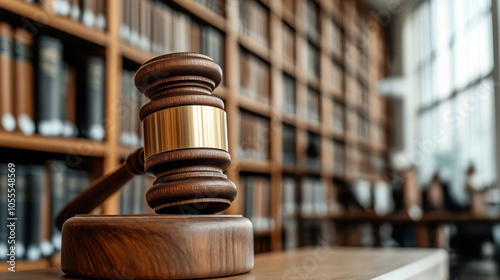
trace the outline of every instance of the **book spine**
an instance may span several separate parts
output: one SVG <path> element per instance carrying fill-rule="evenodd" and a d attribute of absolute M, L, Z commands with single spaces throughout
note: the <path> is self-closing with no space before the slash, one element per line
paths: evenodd
<path fill-rule="evenodd" d="M 122 19 L 120 27 L 120 38 L 125 42 L 130 42 L 130 14 L 130 10 L 131 0 L 126 0 L 122 1 Z"/>
<path fill-rule="evenodd" d="M 122 91 L 121 89 L 122 94 L 121 98 L 120 123 L 120 143 L 125 146 L 129 146 L 129 140 L 130 138 L 128 130 L 128 126 L 130 123 L 130 118 L 131 110 L 128 98 L 129 94 L 128 95 L 129 90 L 130 80 L 129 71 L 123 69 L 122 74 Z"/>
<path fill-rule="evenodd" d="M 144 177 L 142 176 L 137 176 L 134 180 L 134 186 L 132 198 L 133 199 L 132 204 L 133 210 L 133 214 L 143 214 L 143 208 L 144 194 L 143 196 L 144 190 Z"/>
<path fill-rule="evenodd" d="M 14 32 L 14 55 L 15 91 L 16 117 L 18 126 L 22 133 L 28 135 L 32 135 L 35 131 L 34 100 L 34 88 L 33 84 L 34 78 L 32 59 L 32 53 L 33 39 L 30 33 L 23 29 L 18 28 Z"/>
<path fill-rule="evenodd" d="M 38 109 L 38 129 L 40 134 L 48 136 L 58 136 L 62 134 L 64 128 L 64 124 L 62 118 L 62 114 L 63 104 L 61 98 L 61 80 L 63 64 L 62 57 L 63 46 L 60 40 L 45 36 L 40 39 L 39 58 L 40 56 L 39 67 L 39 74 L 38 99 L 39 106 Z"/>
<path fill-rule="evenodd" d="M 83 8 L 82 21 L 84 25 L 91 28 L 94 27 L 94 24 L 96 16 L 95 11 L 96 13 L 96 1 L 98 0 L 82 0 L 83 2 Z"/>
<path fill-rule="evenodd" d="M 120 213 L 123 215 L 127 215 L 132 214 L 131 208 L 131 204 L 132 194 L 131 196 L 132 188 L 133 185 L 132 180 L 127 183 L 126 183 L 122 189 L 120 196 Z"/>
<path fill-rule="evenodd" d="M 7 221 L 8 215 L 8 172 L 8 165 L 4 163 L 0 163 L 0 219 L 3 221 Z M 9 252 L 8 244 L 9 228 L 3 225 L 0 229 L 0 260 L 6 260 Z"/>
<path fill-rule="evenodd" d="M 16 207 L 15 217 L 17 218 L 16 223 L 16 256 L 20 259 L 24 259 L 26 256 L 26 245 L 27 237 L 26 235 L 28 222 L 27 207 L 28 178 L 27 168 L 25 166 L 17 165 L 16 168 L 16 186 L 15 184 L 16 192 Z"/>
<path fill-rule="evenodd" d="M 30 166 L 29 171 L 29 180 L 27 196 L 27 213 L 28 225 L 27 230 L 28 234 L 27 243 L 27 253 L 26 255 L 28 260 L 32 261 L 40 259 L 42 255 L 41 244 L 42 244 L 41 235 L 42 228 L 41 223 L 42 218 L 41 213 L 43 213 L 42 208 L 44 198 L 45 200 L 44 185 L 45 181 L 44 176 L 44 168 L 41 166 Z"/>
<path fill-rule="evenodd" d="M 95 14 L 95 18 L 94 27 L 98 30 L 103 32 L 106 28 L 107 23 L 105 14 L 106 10 L 105 8 L 106 6 L 107 1 L 103 0 L 94 0 L 96 1 L 95 5 L 96 9 Z"/>
<path fill-rule="evenodd" d="M 82 12 L 81 9 L 81 5 L 80 0 L 71 0 L 70 15 L 71 20 L 80 21 Z"/>
<path fill-rule="evenodd" d="M 105 138 L 104 123 L 104 60 L 100 57 L 90 57 L 87 63 L 86 98 L 86 128 L 84 134 L 89 138 L 95 140 L 101 141 Z"/>
<path fill-rule="evenodd" d="M 4 22 L 0 22 L 0 129 L 7 131 L 12 131 L 16 128 L 16 124 L 14 114 L 14 97 L 13 91 L 12 60 L 13 56 L 12 51 L 12 27 L 8 24 Z"/>
<path fill-rule="evenodd" d="M 64 130 L 63 135 L 66 137 L 73 137 L 77 136 L 78 131 L 76 125 L 76 95 L 77 87 L 76 83 L 77 77 L 75 68 L 71 66 L 65 68 L 65 72 L 64 76 L 66 80 L 65 87 L 61 90 L 65 91 L 65 103 L 64 126 Z"/>
<path fill-rule="evenodd" d="M 65 177 L 66 169 L 67 169 L 63 162 L 56 161 L 51 161 L 47 163 L 48 171 L 50 175 L 50 179 L 49 181 L 51 193 L 51 240 L 54 247 L 59 252 L 61 248 L 61 234 L 54 224 L 55 218 L 59 211 L 64 207 L 65 203 L 65 191 L 64 186 L 67 181 Z"/>

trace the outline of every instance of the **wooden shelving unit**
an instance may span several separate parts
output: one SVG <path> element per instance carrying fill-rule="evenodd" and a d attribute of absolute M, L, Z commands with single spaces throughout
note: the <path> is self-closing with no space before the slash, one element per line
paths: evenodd
<path fill-rule="evenodd" d="M 350 42 L 359 53 L 364 53 L 368 59 L 366 86 L 368 107 L 367 118 L 371 126 L 387 128 L 387 118 L 384 112 L 378 112 L 369 109 L 373 102 L 385 102 L 377 93 L 377 82 L 384 74 L 385 54 L 382 29 L 373 37 L 369 37 L 369 44 L 360 46 L 356 43 L 358 27 L 356 18 L 349 18 L 352 13 L 376 21 L 360 0 L 320 0 L 314 1 L 320 8 L 318 16 L 320 24 L 319 37 L 313 38 L 308 35 L 304 25 L 306 0 L 258 1 L 269 10 L 269 47 L 239 30 L 238 0 L 225 0 L 225 15 L 216 14 L 195 0 L 174 0 L 168 3 L 199 21 L 214 27 L 224 33 L 224 83 L 213 93 L 224 100 L 227 112 L 229 149 L 232 159 L 232 165 L 226 173 L 234 183 L 239 184 L 240 171 L 268 175 L 271 183 L 270 211 L 274 227 L 269 231 L 256 233 L 256 238 L 269 237 L 271 250 L 282 250 L 282 179 L 285 174 L 293 175 L 299 182 L 304 176 L 317 176 L 330 186 L 335 179 L 348 183 L 354 179 L 361 178 L 373 181 L 382 177 L 371 168 L 367 174 L 336 174 L 324 166 L 316 171 L 305 167 L 306 155 L 304 149 L 307 133 L 314 132 L 320 136 L 322 144 L 336 140 L 344 144 L 346 157 L 344 161 L 347 170 L 357 162 L 351 163 L 348 147 L 363 147 L 367 152 L 371 162 L 375 156 L 386 156 L 387 150 L 386 140 L 376 144 L 369 138 L 361 139 L 348 133 L 350 128 L 347 123 L 343 132 L 334 131 L 328 123 L 332 117 L 331 107 L 327 105 L 334 100 L 342 105 L 344 109 L 349 108 L 357 112 L 364 110 L 357 98 L 349 95 L 358 94 L 342 85 L 343 91 L 335 90 L 330 86 L 331 78 L 324 65 L 335 61 L 341 69 L 341 80 L 344 85 L 354 75 L 357 82 L 358 68 L 353 72 L 347 67 L 350 62 L 353 66 L 360 63 L 348 61 L 349 55 L 344 47 L 342 56 L 336 55 L 322 34 L 331 21 L 343 32 L 339 44 Z M 39 136 L 26 136 L 14 133 L 0 133 L 0 148 L 38 151 L 63 154 L 76 152 L 85 156 L 101 158 L 103 163 L 95 173 L 102 174 L 114 170 L 125 157 L 135 149 L 121 146 L 119 141 L 120 125 L 119 113 L 115 105 L 120 103 L 121 95 L 121 73 L 125 63 L 138 66 L 153 57 L 153 54 L 137 49 L 122 41 L 119 36 L 122 2 L 118 0 L 108 0 L 107 5 L 107 31 L 101 32 L 91 29 L 67 18 L 47 13 L 39 5 L 12 0 L 0 2 L 0 11 L 35 22 L 42 33 L 47 28 L 63 36 L 93 44 L 104 49 L 106 72 L 105 100 L 106 138 L 105 142 L 94 142 L 84 139 L 51 138 Z M 255 161 L 238 157 L 240 127 L 239 113 L 242 109 L 267 118 L 273 126 L 269 138 L 269 161 Z M 270 94 L 269 105 L 239 94 L 239 48 L 245 49 L 270 65 Z M 283 165 L 282 129 L 283 122 L 292 125 L 296 132 L 296 165 L 288 166 Z M 284 72 L 296 80 L 297 113 L 293 114 L 284 113 L 282 108 L 283 92 L 282 76 Z M 320 122 L 309 121 L 305 115 L 308 86 L 320 93 Z M 282 35 L 284 22 L 294 30 L 295 50 L 293 63 L 282 56 Z M 308 44 L 314 45 L 319 52 L 320 75 L 315 77 L 305 69 L 304 58 Z M 103 214 L 119 214 L 119 201 L 116 195 L 102 205 Z M 245 194 L 241 192 L 227 213 L 242 214 Z M 19 267 L 40 268 L 51 266 L 58 262 L 51 259 L 30 264 L 22 262 Z M 322 152 L 321 163 L 332 155 Z M 284 2 L 293 3 L 293 10 L 288 9 Z M 326 219 L 332 217 L 316 217 Z"/>

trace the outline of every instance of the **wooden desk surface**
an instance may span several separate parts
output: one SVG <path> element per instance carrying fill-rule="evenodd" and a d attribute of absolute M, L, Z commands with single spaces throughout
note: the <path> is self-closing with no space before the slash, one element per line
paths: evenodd
<path fill-rule="evenodd" d="M 254 269 L 249 273 L 232 277 L 220 278 L 225 280 L 286 279 L 349 279 L 353 280 L 360 279 L 377 279 L 381 280 L 398 279 L 448 279 L 448 255 L 444 250 L 438 249 L 371 249 L 334 247 L 332 248 L 308 248 L 295 251 L 275 252 L 256 256 Z M 52 269 L 0 274 L 0 278 L 4 280 L 23 280 L 32 278 L 38 280 L 62 280 L 75 279 L 66 277 L 58 267 Z M 117 275 L 116 279 L 131 279 L 124 275 Z"/>

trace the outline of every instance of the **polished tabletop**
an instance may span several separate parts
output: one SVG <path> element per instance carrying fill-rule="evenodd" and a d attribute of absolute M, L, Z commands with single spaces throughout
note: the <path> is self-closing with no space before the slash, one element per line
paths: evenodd
<path fill-rule="evenodd" d="M 268 280 L 283 279 L 368 279 L 448 279 L 448 256 L 445 250 L 437 249 L 379 249 L 332 247 L 318 247 L 316 248 L 306 248 L 297 250 L 260 254 L 255 257 L 255 268 L 250 272 L 245 274 L 222 278 L 226 280 L 237 280 L 264 279 Z M 11 272 L 0 274 L 0 279 L 7 280 L 23 280 L 27 279 L 46 280 L 58 280 L 81 279 L 68 277 L 58 268 L 37 270 L 22 272 Z M 116 275 L 115 279 L 133 279 L 125 275 Z"/>

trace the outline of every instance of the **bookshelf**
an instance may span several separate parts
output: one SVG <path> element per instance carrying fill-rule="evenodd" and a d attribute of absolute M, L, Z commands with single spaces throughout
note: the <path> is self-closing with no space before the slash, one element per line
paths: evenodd
<path fill-rule="evenodd" d="M 292 178 L 295 182 L 295 205 L 301 205 L 301 185 L 305 178 L 316 178 L 335 197 L 337 184 L 349 184 L 358 178 L 374 182 L 382 179 L 383 172 L 374 168 L 375 159 L 385 161 L 388 149 L 385 135 L 388 123 L 384 99 L 377 95 L 377 81 L 383 77 L 386 57 L 383 30 L 361 1 L 330 0 L 249 0 L 253 8 L 239 9 L 237 0 L 174 0 L 159 2 L 182 14 L 186 14 L 193 22 L 209 26 L 222 34 L 224 80 L 213 94 L 224 100 L 227 114 L 229 150 L 233 161 L 227 172 L 228 178 L 238 185 L 241 177 L 258 176 L 269 181 L 269 207 L 270 229 L 257 232 L 255 236 L 259 247 L 256 251 L 282 250 L 284 241 L 283 177 Z M 81 23 L 45 10 L 38 4 L 16 0 L 0 1 L 0 15 L 5 15 L 5 22 L 19 22 L 20 17 L 40 31 L 67 43 L 88 45 L 89 49 L 102 55 L 105 65 L 105 140 L 101 142 L 82 138 L 49 137 L 0 131 L 0 148 L 14 152 L 23 150 L 40 152 L 40 157 L 48 160 L 67 153 L 74 153 L 87 157 L 97 158 L 99 164 L 86 164 L 93 178 L 115 169 L 134 148 L 120 144 L 120 111 L 117 106 L 122 100 L 122 73 L 124 69 L 133 71 L 155 55 L 121 39 L 122 9 L 123 0 L 108 0 L 106 12 L 107 27 L 102 31 L 86 27 Z M 242 124 L 242 112 L 264 120 L 269 126 L 269 132 L 263 137 L 268 153 L 263 158 L 255 159 L 239 153 Z M 242 92 L 241 67 L 243 62 L 242 53 L 249 55 L 265 66 L 267 74 L 253 79 L 268 89 L 267 101 Z M 284 124 L 292 130 L 295 162 L 284 164 Z M 239 194 L 227 212 L 231 214 L 245 214 L 245 191 L 239 186 Z M 104 202 L 101 211 L 105 214 L 118 214 L 120 209 L 119 193 Z M 19 264 L 19 269 L 39 268 L 57 265 L 57 256 L 32 263 L 27 261 Z M 241 15 L 247 10 L 270 24 L 260 26 L 250 21 L 241 21 Z M 293 214 L 289 216 L 299 225 L 311 217 L 307 215 Z M 314 216 L 330 224 L 333 213 Z M 220 15 L 209 8 L 210 4 L 222 7 Z M 316 158 L 314 166 L 308 160 L 312 152 Z M 295 99 L 289 105 L 285 104 L 288 95 Z M 291 96 L 284 92 L 289 88 L 295 89 Z M 308 110 L 307 104 L 312 104 L 318 109 Z M 363 129 L 359 127 L 359 120 L 363 120 Z M 309 102 L 311 93 L 316 101 Z M 368 35 L 367 25 L 368 20 L 371 28 Z M 308 139 L 314 139 L 315 144 L 310 144 Z"/>

